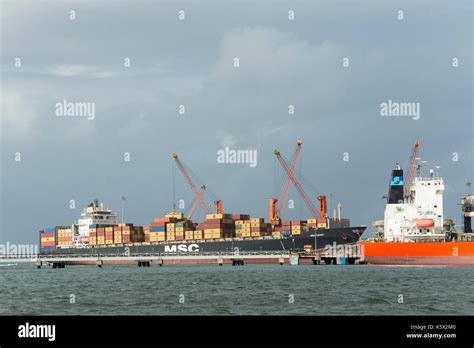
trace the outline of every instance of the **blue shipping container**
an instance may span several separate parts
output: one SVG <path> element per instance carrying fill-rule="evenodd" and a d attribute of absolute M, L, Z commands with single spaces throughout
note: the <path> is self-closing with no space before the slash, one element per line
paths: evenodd
<path fill-rule="evenodd" d="M 161 232 L 165 231 L 165 228 L 163 227 L 151 227 L 150 230 L 150 232 Z"/>
<path fill-rule="evenodd" d="M 55 227 L 48 227 L 44 229 L 44 232 L 55 232 Z"/>

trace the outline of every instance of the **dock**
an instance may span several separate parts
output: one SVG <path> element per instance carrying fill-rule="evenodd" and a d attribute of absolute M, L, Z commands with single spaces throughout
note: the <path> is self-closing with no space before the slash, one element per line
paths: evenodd
<path fill-rule="evenodd" d="M 201 264 L 208 265 L 228 265 L 239 266 L 247 264 L 288 264 L 290 256 L 289 251 L 260 251 L 256 252 L 206 252 L 184 253 L 158 253 L 102 254 L 59 254 L 17 255 L 4 255 L 0 256 L 0 263 L 7 263 L 34 262 L 37 268 L 44 266 L 51 266 L 54 268 L 63 268 L 67 265 L 88 265 L 101 267 L 108 265 L 136 265 L 139 267 L 144 267 L 170 265 L 197 265 Z"/>
<path fill-rule="evenodd" d="M 343 265 L 362 264 L 363 260 L 357 243 L 345 245 L 342 249 L 334 248 L 304 251 L 300 252 L 280 251 L 225 252 L 171 252 L 163 253 L 91 254 L 74 254 L 70 253 L 58 254 L 0 255 L 0 263 L 23 263 L 28 262 L 35 263 L 36 267 L 51 266 L 55 268 L 62 268 L 75 265 L 87 265 L 100 267 L 110 265 L 135 265 L 139 267 L 144 267 L 170 265 L 226 265 L 241 266 L 247 264 L 276 264 L 303 265 L 307 264 L 320 265 Z"/>

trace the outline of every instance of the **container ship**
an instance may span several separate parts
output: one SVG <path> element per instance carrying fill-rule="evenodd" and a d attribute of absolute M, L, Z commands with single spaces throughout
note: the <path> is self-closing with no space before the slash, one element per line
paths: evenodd
<path fill-rule="evenodd" d="M 116 223 L 116 215 L 96 200 L 85 208 L 80 219 L 70 226 L 54 226 L 40 231 L 40 249 L 42 254 L 65 254 L 74 253 L 85 254 L 146 253 L 171 253 L 269 251 L 294 251 L 321 248 L 327 245 L 353 243 L 357 242 L 364 231 L 366 226 L 349 227 L 349 219 L 325 218 L 323 222 L 319 219 L 283 221 L 280 225 L 265 222 L 263 218 L 253 218 L 245 214 L 207 214 L 204 222 L 196 223 L 186 218 L 182 212 L 171 212 L 162 217 L 156 218 L 146 226 L 135 226 L 129 223 Z"/>
<path fill-rule="evenodd" d="M 87 206 L 78 221 L 68 226 L 54 226 L 40 231 L 40 250 L 42 254 L 85 254 L 148 253 L 181 254 L 207 252 L 217 252 L 299 251 L 321 249 L 328 245 L 354 243 L 358 241 L 366 228 L 365 226 L 350 227 L 350 220 L 341 217 L 341 204 L 337 203 L 337 211 L 331 216 L 327 209 L 326 195 L 318 195 L 319 210 L 313 203 L 297 179 L 295 169 L 302 143 L 299 139 L 290 164 L 286 161 L 278 150 L 273 151 L 287 175 L 280 198 L 270 198 L 268 221 L 260 217 L 252 217 L 247 214 L 223 214 L 222 200 L 214 200 L 215 210 L 211 211 L 203 196 L 206 186 L 202 185 L 199 189 L 184 165 L 174 152 L 172 158 L 195 196 L 195 200 L 186 215 L 182 212 L 177 212 L 174 205 L 172 212 L 156 218 L 145 226 L 138 226 L 128 223 L 118 223 L 116 214 L 97 200 Z M 295 187 L 311 214 L 311 218 L 304 220 L 282 220 L 290 184 Z M 199 205 L 206 214 L 203 222 L 193 222 L 192 216 Z"/>
<path fill-rule="evenodd" d="M 430 170 L 428 178 L 422 176 L 422 161 L 417 156 L 420 143 L 416 141 L 411 156 L 407 176 L 405 181 L 403 169 L 397 164 L 392 172 L 384 215 L 384 220 L 373 223 L 377 235 L 371 240 L 360 242 L 360 249 L 365 262 L 369 264 L 382 265 L 474 265 L 474 241 L 471 224 L 471 219 L 474 214 L 474 194 L 469 194 L 463 197 L 461 201 L 464 223 L 463 232 L 456 232 L 454 222 L 450 219 L 444 219 L 443 205 L 444 182 L 438 171 Z"/>

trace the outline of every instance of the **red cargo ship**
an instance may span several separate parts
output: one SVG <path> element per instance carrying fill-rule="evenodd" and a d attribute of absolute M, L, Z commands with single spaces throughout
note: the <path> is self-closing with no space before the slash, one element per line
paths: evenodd
<path fill-rule="evenodd" d="M 474 265 L 474 242 L 456 242 L 451 242 L 361 242 L 361 252 L 364 256 L 364 261 L 370 264 L 389 265 L 457 265 L 459 266 Z"/>
<path fill-rule="evenodd" d="M 443 218 L 443 201 L 444 183 L 442 178 L 431 169 L 429 177 L 421 177 L 421 161 L 417 156 L 418 142 L 414 145 L 406 181 L 404 180 L 403 171 L 398 164 L 392 173 L 383 222 L 373 224 L 383 228 L 380 236 L 371 241 L 360 242 L 361 255 L 366 263 L 380 265 L 467 265 L 474 266 L 474 240 L 471 225 L 471 219 L 474 214 L 474 194 L 464 196 L 461 202 L 464 215 L 464 231 L 459 233 L 454 230 L 454 223 L 447 223 Z"/>

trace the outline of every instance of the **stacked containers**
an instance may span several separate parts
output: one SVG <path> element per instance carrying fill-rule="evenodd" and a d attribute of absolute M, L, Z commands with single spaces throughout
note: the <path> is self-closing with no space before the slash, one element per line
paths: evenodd
<path fill-rule="evenodd" d="M 198 240 L 203 239 L 204 237 L 204 233 L 202 229 L 197 229 L 197 226 L 200 224 L 198 224 L 194 227 L 196 228 L 193 232 L 193 239 Z"/>
<path fill-rule="evenodd" d="M 271 224 L 273 225 L 272 232 L 272 236 L 275 237 L 281 238 L 282 236 L 282 226 L 278 226 Z"/>
<path fill-rule="evenodd" d="M 133 224 L 119 224 L 119 226 L 123 229 L 121 230 L 122 234 L 122 243 L 124 244 L 142 242 L 144 241 L 144 231 L 142 226 L 133 226 Z"/>
<path fill-rule="evenodd" d="M 153 222 L 148 225 L 148 229 L 149 241 L 152 242 L 162 242 L 166 240 L 166 227 L 168 223 L 172 221 L 176 221 L 176 218 L 170 217 L 165 217 L 163 218 L 155 218 Z M 145 229 L 145 231 L 145 242 L 146 240 L 146 235 L 147 233 Z"/>
<path fill-rule="evenodd" d="M 194 232 L 197 224 L 190 222 L 190 226 L 189 224 L 186 228 L 185 226 L 185 231 L 184 239 L 187 240 L 193 240 L 194 238 Z"/>
<path fill-rule="evenodd" d="M 235 226 L 234 221 L 232 218 L 232 214 L 207 214 L 205 219 L 202 224 L 198 224 L 196 227 L 197 230 L 203 230 L 203 235 L 204 239 L 212 239 L 229 238 L 233 238 L 235 234 Z"/>
<path fill-rule="evenodd" d="M 118 225 L 113 226 L 113 244 L 123 244 L 122 233 L 122 227 L 119 223 Z"/>
<path fill-rule="evenodd" d="M 318 220 L 316 219 L 308 219 L 307 222 L 307 227 L 310 229 L 314 229 L 318 228 Z"/>
<path fill-rule="evenodd" d="M 166 224 L 166 240 L 172 241 L 176 240 L 175 235 L 176 223 L 174 222 L 170 222 Z"/>
<path fill-rule="evenodd" d="M 109 227 L 105 227 L 105 244 L 114 244 L 114 227 L 112 226 L 107 226 Z"/>
<path fill-rule="evenodd" d="M 294 235 L 300 235 L 302 231 L 304 231 L 306 227 L 306 221 L 300 220 L 295 220 L 291 221 L 291 234 Z"/>
<path fill-rule="evenodd" d="M 242 239 L 251 237 L 251 220 L 249 219 L 244 219 L 235 221 L 236 237 Z"/>
<path fill-rule="evenodd" d="M 281 230 L 280 232 L 282 237 L 288 237 L 291 233 L 291 221 L 283 221 L 281 225 Z"/>
<path fill-rule="evenodd" d="M 68 247 L 72 246 L 73 242 L 73 233 L 70 227 L 66 226 L 58 226 L 57 228 L 56 226 L 57 236 L 57 246 L 60 247 Z"/>
<path fill-rule="evenodd" d="M 96 228 L 97 234 L 97 245 L 104 245 L 105 243 L 105 227 L 98 227 Z"/>
<path fill-rule="evenodd" d="M 144 226 L 144 242 L 146 243 L 150 242 L 150 226 L 148 225 L 146 226 Z"/>
<path fill-rule="evenodd" d="M 40 248 L 41 252 L 49 252 L 54 250 L 56 246 L 56 234 L 55 229 L 54 227 L 51 227 L 47 228 L 43 229 L 45 230 L 40 231 Z"/>
<path fill-rule="evenodd" d="M 185 233 L 190 231 L 191 235 L 191 240 L 193 237 L 193 231 L 195 227 L 195 226 L 192 222 L 188 220 L 183 220 L 185 221 L 177 222 L 175 225 L 175 238 L 178 242 L 185 239 Z M 189 232 L 188 235 L 189 237 Z"/>
<path fill-rule="evenodd" d="M 98 225 L 89 225 L 89 244 L 92 245 L 97 245 L 97 229 Z"/>
<path fill-rule="evenodd" d="M 251 226 L 251 236 L 253 237 L 257 237 L 266 236 L 270 234 L 271 230 L 271 225 L 270 225 L 265 223 L 263 218 L 253 218 L 250 220 Z"/>

